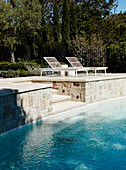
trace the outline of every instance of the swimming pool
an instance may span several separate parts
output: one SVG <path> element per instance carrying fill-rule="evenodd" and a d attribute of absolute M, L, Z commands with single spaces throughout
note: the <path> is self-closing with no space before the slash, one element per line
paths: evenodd
<path fill-rule="evenodd" d="M 70 112 L 65 112 L 51 117 L 30 125 L 19 128 L 4 135 L 0 136 L 0 169 L 46 169 L 59 170 L 63 169 L 74 170 L 89 169 L 93 170 L 98 169 L 98 170 L 111 169 L 126 169 L 126 160 L 125 162 L 126 154 L 126 98 L 124 97 L 119 99 L 104 101 L 106 102 L 100 102 L 97 104 L 92 104 L 81 108 L 75 109 Z"/>

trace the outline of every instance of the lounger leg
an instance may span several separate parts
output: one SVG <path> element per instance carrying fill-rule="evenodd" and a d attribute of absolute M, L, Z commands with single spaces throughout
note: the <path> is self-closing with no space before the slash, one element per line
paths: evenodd
<path fill-rule="evenodd" d="M 88 77 L 88 69 L 86 72 L 86 73 Z"/>
<path fill-rule="evenodd" d="M 42 76 L 42 70 L 40 75 Z"/>
<path fill-rule="evenodd" d="M 95 77 L 97 73 L 95 69 Z"/>
<path fill-rule="evenodd" d="M 77 71 L 75 71 L 76 79 L 77 77 Z"/>

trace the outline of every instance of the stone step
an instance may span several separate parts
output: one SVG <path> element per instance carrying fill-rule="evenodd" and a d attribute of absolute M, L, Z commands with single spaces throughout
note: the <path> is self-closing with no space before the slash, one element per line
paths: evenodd
<path fill-rule="evenodd" d="M 61 95 L 53 94 L 52 97 L 52 103 L 55 103 L 65 101 L 71 100 L 71 96 Z"/>
<path fill-rule="evenodd" d="M 59 113 L 73 109 L 84 106 L 87 104 L 83 102 L 68 101 L 63 101 L 61 102 L 55 103 L 52 105 L 53 111 L 52 115 L 53 114 L 55 114 Z"/>

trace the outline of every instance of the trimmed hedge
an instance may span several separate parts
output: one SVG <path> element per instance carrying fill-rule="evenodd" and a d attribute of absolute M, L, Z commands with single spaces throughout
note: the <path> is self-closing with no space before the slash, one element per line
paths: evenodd
<path fill-rule="evenodd" d="M 39 65 L 35 62 L 18 62 L 14 63 L 8 62 L 0 62 L 0 76 L 5 77 L 18 77 L 27 76 L 36 75 L 40 75 L 40 69 L 39 71 L 40 66 L 41 65 Z"/>
<path fill-rule="evenodd" d="M 34 62 L 33 63 L 31 62 L 32 63 L 26 62 L 14 62 L 16 63 L 8 62 L 0 62 L 0 70 L 5 70 L 3 71 L 11 70 L 15 70 L 22 69 L 27 71 L 27 66 L 30 67 L 34 67 L 35 66 L 39 67 L 41 66 Z"/>
<path fill-rule="evenodd" d="M 8 71 L 6 70 L 15 70 L 22 69 L 26 70 L 24 63 L 20 63 L 16 62 L 18 63 L 4 62 L 0 62 L 0 70 L 6 71 L 4 70 Z"/>
<path fill-rule="evenodd" d="M 5 78 L 19 77 L 24 77 L 29 75 L 29 72 L 24 70 L 15 70 L 17 71 L 11 70 L 7 70 L 9 71 L 1 71 L 1 76 Z"/>

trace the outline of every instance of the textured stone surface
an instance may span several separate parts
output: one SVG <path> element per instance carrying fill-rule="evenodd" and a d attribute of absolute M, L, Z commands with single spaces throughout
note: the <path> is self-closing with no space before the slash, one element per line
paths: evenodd
<path fill-rule="evenodd" d="M 74 101 L 78 101 L 85 102 L 85 95 L 84 97 L 85 93 L 85 83 L 83 82 L 54 82 L 53 84 L 53 88 L 56 89 L 57 89 L 57 93 L 59 94 L 70 95 L 72 100 Z"/>
<path fill-rule="evenodd" d="M 0 96 L 0 133 L 7 131 L 14 128 L 18 126 L 20 126 L 26 123 L 32 122 L 42 118 L 52 113 L 52 89 L 50 88 L 48 89 L 43 89 L 32 91 L 25 92 L 23 93 L 15 94 L 12 92 L 13 93 L 8 95 L 2 96 Z"/>
<path fill-rule="evenodd" d="M 126 79 L 114 79 L 112 80 L 106 80 L 102 81 L 90 82 L 86 83 L 85 95 L 85 99 L 86 103 L 90 103 L 99 101 L 108 99 L 113 98 L 124 96 L 126 96 Z"/>
<path fill-rule="evenodd" d="M 111 79 L 97 80 L 96 78 L 96 81 L 92 80 L 94 81 L 80 82 L 81 83 L 77 82 L 53 82 L 53 88 L 56 89 L 57 89 L 57 93 L 60 94 L 70 95 L 73 101 L 79 101 L 89 103 L 97 102 L 99 101 L 122 96 L 126 96 L 126 79 L 124 78 L 117 79 L 115 78 L 116 79 Z"/>

